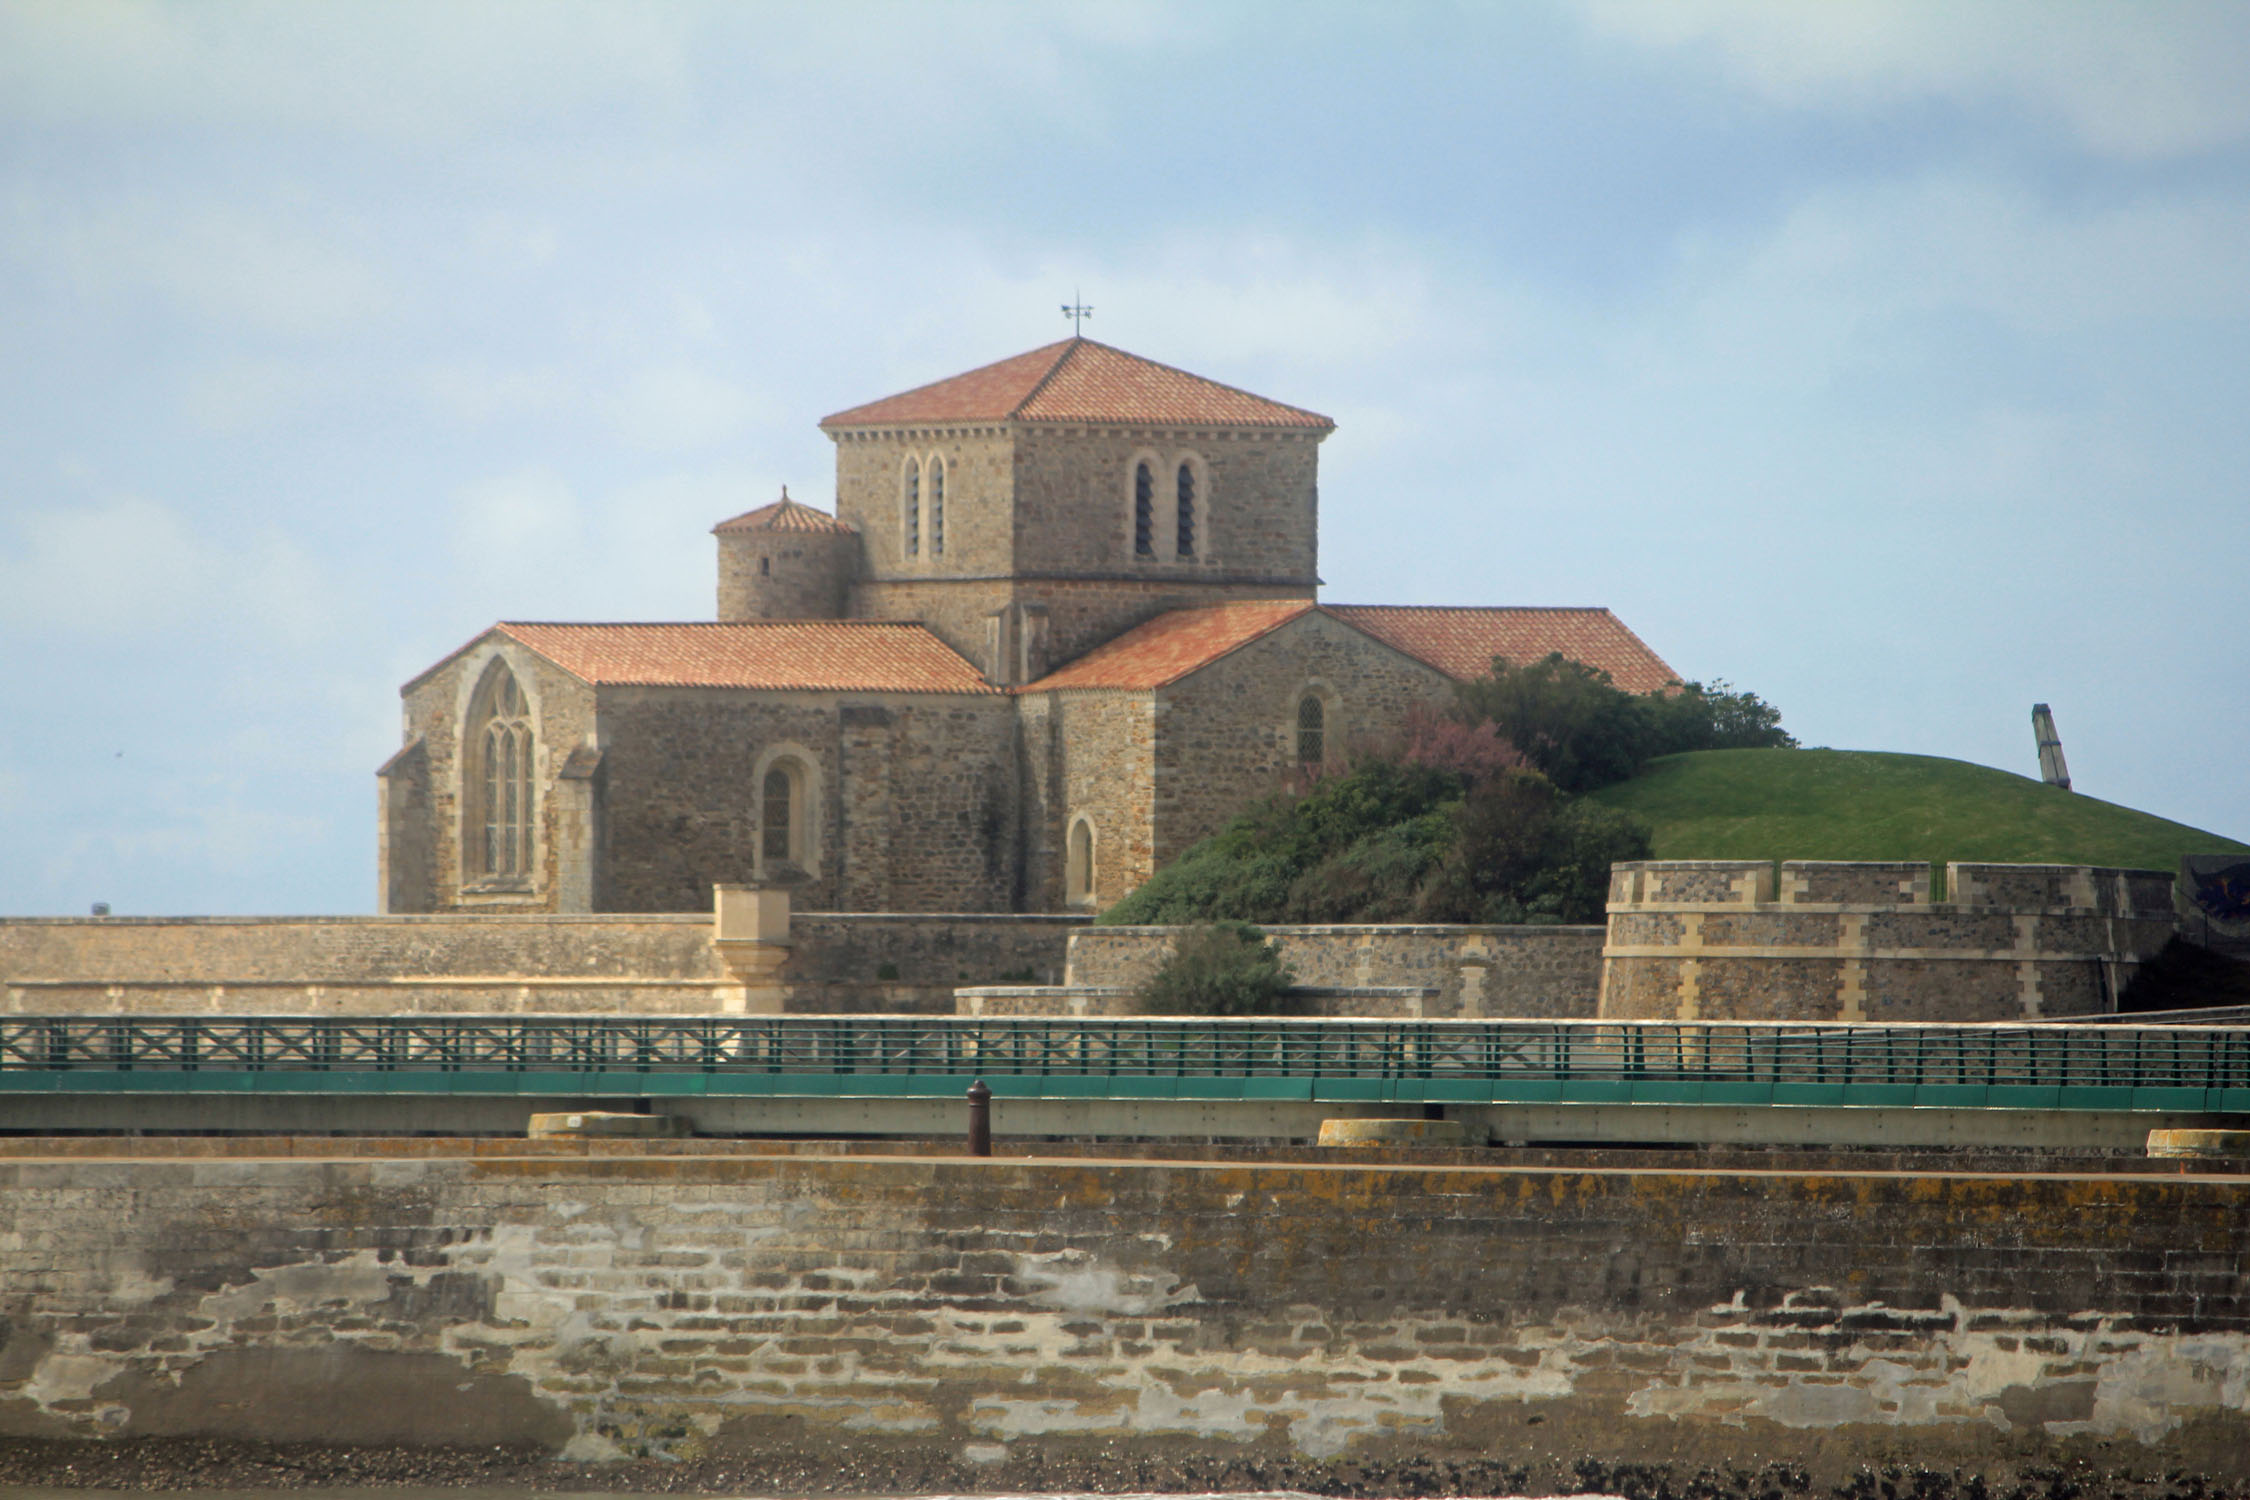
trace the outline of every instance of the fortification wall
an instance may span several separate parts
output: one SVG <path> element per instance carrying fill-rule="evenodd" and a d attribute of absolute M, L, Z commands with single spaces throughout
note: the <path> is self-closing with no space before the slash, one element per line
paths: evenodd
<path fill-rule="evenodd" d="M 1606 1018 L 1929 1021 L 2005 1020 L 2109 1013 L 2140 962 L 2158 953 L 2175 929 L 2169 872 L 2091 867 L 1954 863 L 1947 865 L 1947 902 L 1932 903 L 1929 865 L 1916 862 L 1783 862 L 1778 874 L 1764 861 L 1646 861 L 1613 866 L 1599 1014 Z"/>
<path fill-rule="evenodd" d="M 0 1283 L 11 1290 L 0 1379 L 0 1434 L 104 1438 L 164 1434 L 367 1443 L 528 1443 L 574 1455 L 736 1453 L 780 1445 L 818 1465 L 893 1450 L 1025 1461 L 1063 1454 L 1464 1456 L 1802 1462 L 1822 1481 L 1890 1455 L 1934 1469 L 2026 1456 L 2250 1477 L 2250 1194 L 2242 1177 L 2043 1176 L 660 1154 L 638 1156 L 0 1161 Z"/>
<path fill-rule="evenodd" d="M 740 989 L 714 951 L 709 915 L 659 914 L 642 916 L 515 915 L 258 918 L 45 918 L 0 920 L 0 1005 L 12 1013 L 287 1014 L 512 1013 L 517 1012 L 699 1014 L 740 1006 Z M 776 976 L 785 1010 L 951 1012 L 955 986 L 1007 981 L 1051 982 L 1061 975 L 1067 938 L 1086 918 L 1048 915 L 794 913 L 788 957 Z"/>
<path fill-rule="evenodd" d="M 1326 925 L 1269 927 L 1299 985 L 1328 991 L 1407 986 L 1431 993 L 1424 1014 L 1434 1018 L 1592 1018 L 1600 994 L 1603 928 L 1558 926 Z M 1070 935 L 1066 984 L 1130 989 L 1144 982 L 1170 953 L 1176 928 L 1088 926 Z"/>

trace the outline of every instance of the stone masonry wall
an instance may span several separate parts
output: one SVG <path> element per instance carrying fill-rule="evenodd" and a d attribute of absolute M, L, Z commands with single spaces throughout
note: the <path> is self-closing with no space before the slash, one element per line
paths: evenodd
<path fill-rule="evenodd" d="M 716 619 L 723 621 L 845 618 L 850 586 L 858 571 L 862 540 L 855 533 L 764 530 L 718 532 L 717 537 Z"/>
<path fill-rule="evenodd" d="M 1144 1455 L 1566 1455 L 1727 1463 L 1744 1454 L 1803 1464 L 1824 1483 L 1889 1454 L 1938 1470 L 2008 1456 L 2250 1476 L 2250 1196 L 2241 1177 L 2040 1176 L 665 1154 L 568 1158 L 487 1152 L 367 1159 L 0 1160 L 0 1286 L 7 1287 L 0 1434 L 105 1438 L 175 1435 L 353 1443 L 526 1443 L 575 1456 L 732 1454 L 778 1444 L 821 1463 L 895 1450 L 998 1459 L 1097 1451 L 1116 1464 Z"/>
<path fill-rule="evenodd" d="M 1044 842 L 1056 853 L 1047 868 L 1049 886 L 1039 894 L 1048 906 L 1058 908 L 1064 904 L 1062 857 L 1070 825 L 1083 815 L 1094 829 L 1094 910 L 1113 905 L 1150 876 L 1155 870 L 1154 829 L 1149 812 L 1155 800 L 1155 719 L 1153 695 L 1143 692 L 1065 692 L 1046 695 L 1052 744 L 1049 778 L 1054 792 L 1044 800 L 1050 820 Z"/>
<path fill-rule="evenodd" d="M 1308 613 L 1159 692 L 1154 863 L 1164 864 L 1279 787 L 1283 773 L 1295 768 L 1296 705 L 1308 690 L 1322 696 L 1326 711 L 1326 742 L 1330 763 L 1341 762 L 1353 738 L 1396 728 L 1412 706 L 1450 698 L 1451 682 L 1444 675 L 1322 614 Z"/>
<path fill-rule="evenodd" d="M 1423 1014 L 1433 1017 L 1563 1019 L 1594 1017 L 1600 988 L 1602 929 L 1589 927 L 1491 926 L 1332 925 L 1267 927 L 1300 985 L 1326 989 L 1407 986 L 1432 992 Z M 1170 953 L 1177 928 L 1089 926 L 1070 934 L 1066 984 L 1131 989 L 1144 982 Z"/>
<path fill-rule="evenodd" d="M 2108 1014 L 2140 962 L 2159 952 L 2174 930 L 2169 873 L 2076 867 L 1954 863 L 1947 867 L 1948 902 L 1933 904 L 1927 863 L 1784 862 L 1776 885 L 1772 865 L 1754 861 L 1648 861 L 1613 867 L 1600 1015 L 1620 1019 L 1975 1021 Z"/>
<path fill-rule="evenodd" d="M 608 818 L 608 905 L 621 912 L 707 909 L 712 884 L 778 881 L 791 885 L 796 905 L 813 910 L 849 904 L 873 910 L 983 911 L 1008 909 L 1014 890 L 1016 764 L 1012 704 L 1005 698 L 942 694 L 854 695 L 840 706 L 833 695 L 735 692 L 704 689 L 610 688 L 601 694 Z M 765 870 L 758 854 L 758 769 L 763 753 L 792 746 L 814 769 L 811 855 L 799 872 Z"/>
<path fill-rule="evenodd" d="M 0 1003 L 9 1014 L 350 1014 L 478 1013 L 709 1014 L 724 1009 L 731 983 L 712 946 L 708 915 L 624 916 L 0 919 Z M 776 976 L 789 1012 L 951 1012 L 955 986 L 1018 980 L 1051 984 L 1063 973 L 1067 940 L 1084 917 L 959 914 L 913 915 L 792 913 L 790 957 Z"/>

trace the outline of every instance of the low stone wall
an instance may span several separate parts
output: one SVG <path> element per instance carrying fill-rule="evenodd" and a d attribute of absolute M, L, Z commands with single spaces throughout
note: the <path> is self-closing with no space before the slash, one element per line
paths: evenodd
<path fill-rule="evenodd" d="M 1763 861 L 1647 861 L 1613 866 L 1599 1015 L 1604 1018 L 1961 1021 L 2051 1018 L 2110 1013 L 2139 964 L 2159 952 L 2175 931 L 2171 876 L 2164 872 L 2083 867 L 1955 863 L 1947 865 L 1947 902 L 1933 904 L 1929 865 L 1903 862 L 1784 862 L 1778 871 Z"/>
<path fill-rule="evenodd" d="M 819 1466 L 894 1450 L 991 1457 L 1334 1454 L 1798 1461 L 1824 1482 L 1890 1454 L 1938 1471 L 2008 1456 L 2250 1476 L 2250 1187 L 2241 1176 L 1992 1175 L 715 1155 L 504 1155 L 375 1159 L 0 1160 L 0 1286 L 7 1287 L 0 1434 L 104 1438 L 170 1434 L 353 1443 L 528 1443 L 574 1455 L 743 1453 L 780 1446 Z"/>
<path fill-rule="evenodd" d="M 708 1013 L 743 1008 L 743 989 L 719 960 L 708 915 L 444 915 L 263 918 L 93 918 L 0 920 L 0 1006 L 13 1013 L 282 1014 Z M 776 974 L 781 1008 L 805 1012 L 951 1012 L 956 986 L 1017 978 L 1051 981 L 1062 975 L 1067 937 L 1088 919 L 1074 916 L 905 915 L 794 913 L 790 920 L 788 957 Z"/>
<path fill-rule="evenodd" d="M 1005 986 L 957 989 L 955 1011 L 961 1016 L 1012 1017 L 1123 1017 L 1141 1014 L 1136 989 L 1088 986 Z M 1439 997 L 1435 991 L 1412 986 L 1318 987 L 1295 986 L 1286 997 L 1288 1015 L 1340 1018 L 1423 1018 L 1431 1015 Z"/>
<path fill-rule="evenodd" d="M 1425 1012 L 1430 1018 L 1592 1018 L 1600 993 L 1603 929 L 1593 927 L 1405 925 L 1268 926 L 1299 985 L 1315 989 L 1360 989 L 1401 986 L 1433 992 Z M 1088 926 L 1070 936 L 1067 984 L 1132 988 L 1144 982 L 1169 954 L 1177 929 L 1169 927 Z"/>

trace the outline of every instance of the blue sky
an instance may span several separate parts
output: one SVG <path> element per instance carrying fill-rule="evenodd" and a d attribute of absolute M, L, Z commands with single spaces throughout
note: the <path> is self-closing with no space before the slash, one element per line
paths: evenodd
<path fill-rule="evenodd" d="M 1608 604 L 1684 674 L 1759 691 L 1807 744 L 1928 752 L 2033 772 L 2030 704 L 2052 703 L 2081 792 L 2250 837 L 2250 631 L 2244 631 L 2250 326 L 2250 10 L 2233 4 L 1787 4 L 121 4 L 0 4 L 0 913 L 367 911 L 373 905 L 374 769 L 398 744 L 397 685 L 496 618 L 707 619 L 714 522 L 775 496 L 833 493 L 821 414 L 1061 337 L 1060 303 L 1082 290 L 1102 339 L 1338 418 L 1322 459 L 1324 596 L 1337 602 Z"/>

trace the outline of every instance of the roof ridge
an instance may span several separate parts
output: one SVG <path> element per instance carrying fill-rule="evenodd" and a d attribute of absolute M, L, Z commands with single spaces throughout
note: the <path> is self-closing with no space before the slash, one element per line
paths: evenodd
<path fill-rule="evenodd" d="M 684 620 L 499 620 L 487 629 L 527 626 L 545 628 L 734 628 L 757 629 L 813 626 L 830 627 L 926 629 L 924 622 L 912 620 L 843 619 Z"/>
<path fill-rule="evenodd" d="M 1008 412 L 1009 419 L 1019 419 L 1022 411 L 1044 391 L 1060 372 L 1076 355 L 1080 346 L 1089 342 L 1081 335 L 1074 335 L 1066 343 L 1064 350 L 1048 367 L 1031 389 Z"/>
<path fill-rule="evenodd" d="M 1613 613 L 1608 606 L 1540 605 L 1441 605 L 1419 604 L 1346 604 L 1324 603 L 1323 608 L 1396 611 L 1419 610 L 1473 613 L 1522 612 Z"/>
<path fill-rule="evenodd" d="M 894 393 L 858 403 L 822 418 L 818 425 L 824 428 L 830 423 L 870 408 L 904 400 L 977 375 L 1001 365 L 1009 364 L 1057 349 L 1064 349 L 1040 377 L 1040 385 L 1051 377 L 1054 369 L 1068 354 L 1067 346 L 1077 340 L 1067 338 L 984 363 L 968 370 L 940 377 Z"/>
<path fill-rule="evenodd" d="M 1333 427 L 1335 422 L 1325 414 L 1260 395 L 1249 390 L 1111 345 L 1080 336 L 1074 342 L 1092 345 L 1130 360 L 1145 364 L 1202 384 L 1213 386 L 1249 400 L 1295 412 L 1305 416 L 1317 418 Z M 1059 370 L 1063 361 L 1058 361 L 1055 369 Z"/>

